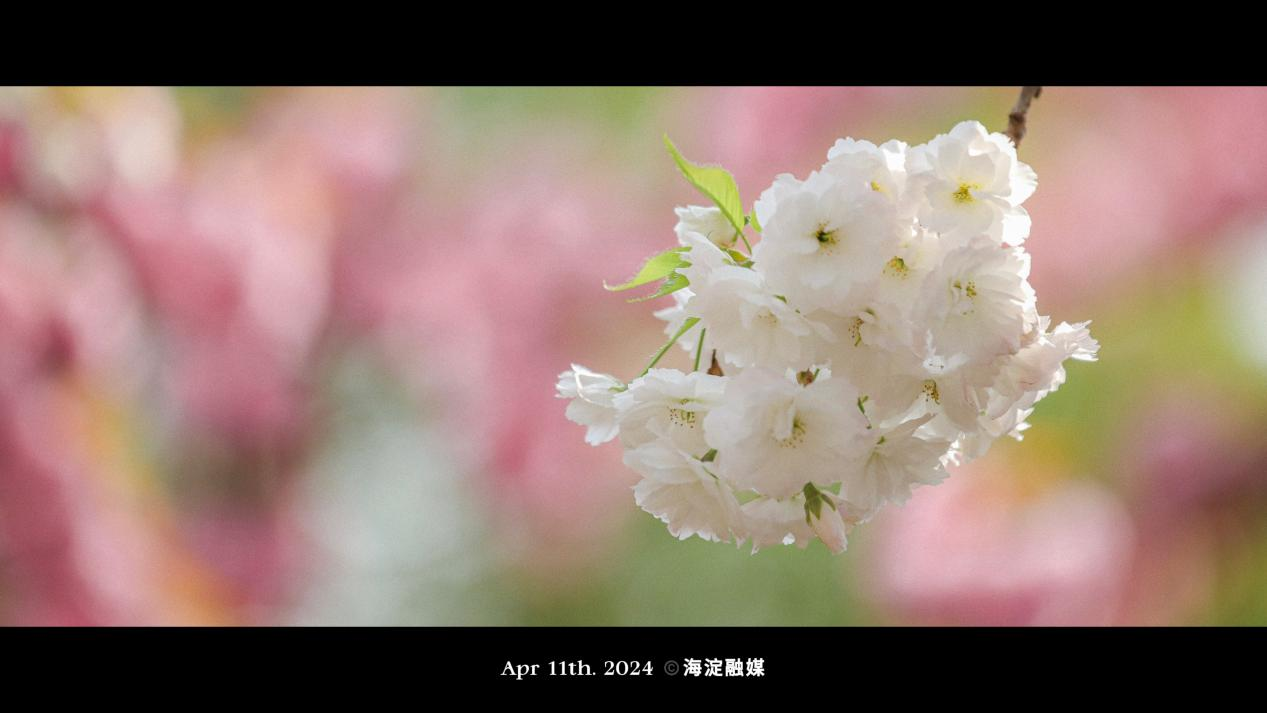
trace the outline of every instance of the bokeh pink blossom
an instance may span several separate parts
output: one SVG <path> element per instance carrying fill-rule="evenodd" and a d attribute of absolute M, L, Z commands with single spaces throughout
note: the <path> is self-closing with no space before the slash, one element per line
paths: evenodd
<path fill-rule="evenodd" d="M 574 359 L 619 375 L 635 373 L 664 338 L 646 303 L 632 305 L 602 288 L 672 241 L 673 207 L 697 199 L 666 157 L 643 155 L 667 131 L 690 158 L 731 168 L 748 202 L 780 172 L 807 173 L 839 136 L 921 142 L 969 117 L 1002 128 L 1014 89 L 745 87 L 637 90 L 398 88 L 171 89 L 149 87 L 0 89 L 0 622 L 8 624 L 205 624 L 430 620 L 459 623 L 656 623 L 664 610 L 704 620 L 720 605 L 731 623 L 800 621 L 801 598 L 763 599 L 771 574 L 833 600 L 826 623 L 1091 625 L 1267 622 L 1267 537 L 1267 454 L 1256 435 L 1267 420 L 1267 376 L 1218 325 L 1225 264 L 1267 205 L 1267 90 L 1248 88 L 1047 88 L 1035 106 L 1021 155 L 1040 175 L 1032 209 L 1033 281 L 1053 317 L 1093 316 L 1102 362 L 1073 368 L 1068 386 L 1042 405 L 1025 442 L 1007 445 L 880 519 L 837 559 L 793 549 L 752 555 L 702 543 L 675 543 L 636 509 L 617 447 L 589 448 L 553 394 L 554 377 Z M 383 421 L 435 457 L 382 453 L 356 426 Z M 401 515 L 388 517 L 346 494 L 399 491 Z M 393 595 L 331 582 L 343 570 L 351 580 L 373 570 Z M 725 582 L 713 603 L 679 595 L 694 582 Z M 315 503 L 365 509 L 357 520 L 322 519 Z M 414 472 L 421 487 L 391 489 Z M 398 536 L 416 512 L 415 539 Z"/>

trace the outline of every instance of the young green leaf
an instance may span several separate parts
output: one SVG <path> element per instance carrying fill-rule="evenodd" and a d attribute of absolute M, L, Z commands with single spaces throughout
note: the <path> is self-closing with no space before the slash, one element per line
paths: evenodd
<path fill-rule="evenodd" d="M 699 322 L 699 318 L 691 317 L 686 319 L 681 327 L 654 355 L 650 362 L 639 375 L 640 377 L 646 375 L 661 359 L 668 350 L 688 331 Z"/>
<path fill-rule="evenodd" d="M 665 281 L 656 292 L 642 297 L 634 298 L 626 301 L 632 303 L 645 301 L 668 295 L 673 293 L 688 286 L 689 282 L 686 277 L 677 272 L 670 272 L 666 277 Z"/>
<path fill-rule="evenodd" d="M 748 268 L 752 267 L 753 263 L 752 259 L 748 256 L 736 250 L 730 249 L 726 249 L 726 252 L 736 266 Z"/>
<path fill-rule="evenodd" d="M 684 247 L 676 247 L 660 253 L 648 259 L 638 273 L 631 280 L 619 285 L 611 286 L 604 282 L 604 288 L 610 291 L 622 291 L 630 289 L 663 279 L 679 267 L 690 265 L 681 255 L 690 248 Z"/>
<path fill-rule="evenodd" d="M 718 206 L 726 218 L 738 232 L 742 233 L 745 221 L 745 216 L 736 183 L 731 173 L 719 167 L 699 166 L 684 158 L 666 134 L 663 140 L 678 167 L 687 180 Z"/>

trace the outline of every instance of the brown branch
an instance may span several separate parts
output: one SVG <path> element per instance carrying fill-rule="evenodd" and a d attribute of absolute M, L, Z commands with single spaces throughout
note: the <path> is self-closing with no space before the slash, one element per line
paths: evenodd
<path fill-rule="evenodd" d="M 1032 101 L 1041 95 L 1041 86 L 1024 86 L 1021 91 L 1016 103 L 1008 117 L 1008 127 L 1006 134 L 1018 148 L 1026 133 L 1026 126 L 1027 114 Z"/>

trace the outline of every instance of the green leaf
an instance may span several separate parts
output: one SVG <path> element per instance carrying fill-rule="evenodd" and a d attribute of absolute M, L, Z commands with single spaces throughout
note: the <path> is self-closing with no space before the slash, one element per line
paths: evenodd
<path fill-rule="evenodd" d="M 750 257 L 736 250 L 730 249 L 726 249 L 726 252 L 733 262 L 740 267 L 751 268 L 754 263 Z"/>
<path fill-rule="evenodd" d="M 738 232 L 742 233 L 745 221 L 745 217 L 737 186 L 731 173 L 719 167 L 698 166 L 683 157 L 666 134 L 664 138 L 664 142 L 679 169 L 688 181 L 719 207 L 723 214 Z"/>
<path fill-rule="evenodd" d="M 689 247 L 676 247 L 660 253 L 648 259 L 638 273 L 631 280 L 619 285 L 611 286 L 604 282 L 604 288 L 610 291 L 623 291 L 644 285 L 665 278 L 678 268 L 690 265 L 682 256 Z"/>
<path fill-rule="evenodd" d="M 641 302 L 668 295 L 688 286 L 689 279 L 675 271 L 668 274 L 664 282 L 656 292 L 642 297 L 633 298 L 626 301 L 632 303 Z"/>
<path fill-rule="evenodd" d="M 656 352 L 648 365 L 639 375 L 641 377 L 648 373 L 661 359 L 668 350 L 688 331 L 699 322 L 699 318 L 692 317 L 685 320 L 681 328 Z"/>

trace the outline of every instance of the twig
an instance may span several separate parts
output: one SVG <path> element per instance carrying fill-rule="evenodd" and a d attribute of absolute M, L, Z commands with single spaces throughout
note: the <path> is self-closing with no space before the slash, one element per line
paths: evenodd
<path fill-rule="evenodd" d="M 1041 86 L 1024 86 L 1021 91 L 1016 103 L 1008 117 L 1008 127 L 1006 134 L 1012 141 L 1017 148 L 1026 134 L 1026 127 L 1027 113 L 1033 100 L 1041 95 Z"/>

